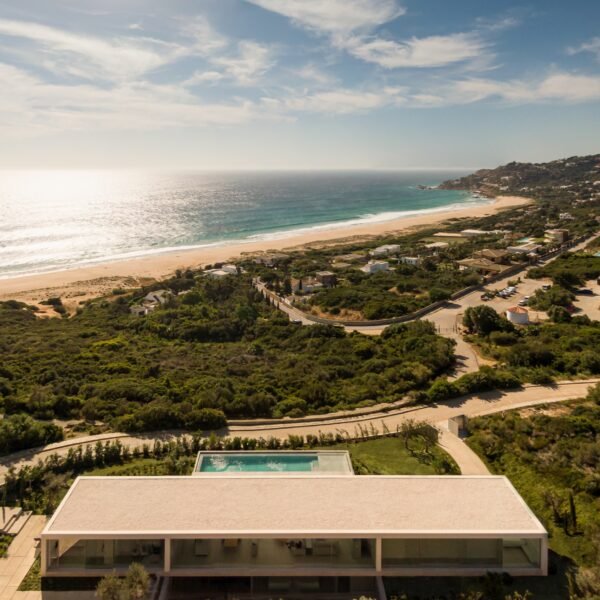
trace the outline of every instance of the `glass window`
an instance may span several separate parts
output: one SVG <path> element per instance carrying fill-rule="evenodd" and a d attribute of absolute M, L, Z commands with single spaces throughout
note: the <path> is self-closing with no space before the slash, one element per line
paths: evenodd
<path fill-rule="evenodd" d="M 375 539 L 299 539 L 173 539 L 171 543 L 171 565 L 173 569 L 204 566 L 216 568 L 240 565 L 262 567 L 312 566 L 360 568 L 375 568 Z"/>
<path fill-rule="evenodd" d="M 502 541 L 498 539 L 382 539 L 382 560 L 384 566 L 441 566 L 454 565 L 495 567 L 502 565 Z"/>
<path fill-rule="evenodd" d="M 164 565 L 164 540 L 144 540 L 126 539 L 110 540 L 94 539 L 90 540 L 80 539 L 63 539 L 48 541 L 48 559 L 50 568 L 79 569 L 99 569 L 127 567 L 134 562 L 138 562 L 150 569 L 162 569 Z"/>

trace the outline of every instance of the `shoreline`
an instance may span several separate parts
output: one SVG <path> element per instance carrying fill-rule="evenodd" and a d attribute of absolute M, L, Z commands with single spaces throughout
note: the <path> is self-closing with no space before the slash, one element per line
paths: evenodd
<path fill-rule="evenodd" d="M 111 290 L 118 287 L 133 288 L 167 277 L 179 269 L 199 268 L 209 264 L 238 259 L 244 255 L 269 251 L 298 250 L 308 245 L 337 245 L 354 241 L 367 240 L 388 234 L 404 233 L 442 223 L 453 218 L 475 218 L 497 213 L 502 210 L 531 203 L 532 199 L 516 196 L 499 196 L 490 204 L 472 205 L 380 222 L 374 222 L 328 229 L 320 229 L 298 233 L 291 231 L 288 236 L 263 240 L 227 243 L 197 248 L 174 250 L 127 259 L 77 267 L 67 270 L 19 276 L 0 280 L 0 300 L 16 300 L 36 305 L 50 297 L 61 297 L 68 310 L 72 312 L 79 303 L 95 297 L 110 294 Z M 43 310 L 50 316 L 53 310 Z"/>

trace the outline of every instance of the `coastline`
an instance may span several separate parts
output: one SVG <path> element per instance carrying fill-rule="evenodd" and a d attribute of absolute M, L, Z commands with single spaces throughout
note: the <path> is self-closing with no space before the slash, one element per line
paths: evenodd
<path fill-rule="evenodd" d="M 442 223 L 453 218 L 476 218 L 530 203 L 532 199 L 516 196 L 499 196 L 490 204 L 473 206 L 468 204 L 460 208 L 405 217 L 387 221 L 366 223 L 337 228 L 309 230 L 269 239 L 175 250 L 133 258 L 78 267 L 67 270 L 20 276 L 0 280 L 0 300 L 12 299 L 36 305 L 50 297 L 61 297 L 67 309 L 72 313 L 79 303 L 92 298 L 109 294 L 116 287 L 134 288 L 171 275 L 178 269 L 197 268 L 218 262 L 224 262 L 239 258 L 245 254 L 301 248 L 308 245 L 336 245 L 354 241 L 371 239 L 382 235 L 401 233 Z M 50 316 L 52 310 L 44 311 Z"/>

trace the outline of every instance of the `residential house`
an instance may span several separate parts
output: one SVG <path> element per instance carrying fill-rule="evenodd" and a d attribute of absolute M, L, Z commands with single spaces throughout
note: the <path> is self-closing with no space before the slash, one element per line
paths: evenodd
<path fill-rule="evenodd" d="M 326 287 L 332 287 L 336 285 L 337 281 L 336 274 L 330 271 L 318 271 L 315 275 L 316 280 L 322 284 Z"/>
<path fill-rule="evenodd" d="M 314 293 L 323 289 L 325 286 L 319 281 L 314 277 L 308 277 L 304 278 L 291 278 L 291 288 L 293 293 Z"/>
<path fill-rule="evenodd" d="M 473 258 L 480 259 L 485 259 L 497 264 L 505 264 L 509 262 L 509 254 L 506 250 L 500 249 L 486 249 L 488 248 L 473 252 Z"/>
<path fill-rule="evenodd" d="M 399 262 L 407 265 L 414 266 L 418 266 L 422 263 L 422 259 L 421 257 L 409 256 L 402 256 L 404 257 L 400 257 Z"/>
<path fill-rule="evenodd" d="M 386 244 L 388 245 L 383 245 L 376 248 L 370 251 L 370 255 L 374 257 L 383 257 L 392 255 L 397 254 L 400 250 L 402 246 L 395 244 Z"/>
<path fill-rule="evenodd" d="M 569 231 L 566 229 L 557 228 L 555 229 L 549 229 L 545 231 L 545 238 L 546 242 L 556 244 L 563 244 L 568 240 L 569 236 Z"/>
<path fill-rule="evenodd" d="M 301 590 L 323 598 L 345 590 L 345 597 L 377 596 L 387 577 L 483 577 L 492 572 L 520 576 L 546 576 L 548 569 L 548 533 L 505 476 L 418 476 L 358 475 L 312 467 L 321 460 L 319 451 L 296 452 L 220 453 L 214 469 L 199 476 L 146 476 L 78 477 L 40 535 L 42 578 L 62 579 L 69 589 L 77 589 L 77 579 L 125 573 L 132 563 L 141 563 L 150 574 L 167 579 L 165 586 L 182 586 L 205 598 L 213 595 L 199 592 L 208 584 L 249 591 L 248 597 L 297 597 Z M 218 465 L 227 464 L 231 453 L 242 471 L 219 470 Z M 269 464 L 281 464 L 285 470 L 269 470 Z"/>
<path fill-rule="evenodd" d="M 375 261 L 371 260 L 365 265 L 360 269 L 364 272 L 368 274 L 372 274 L 378 272 L 385 271 L 389 271 L 389 263 L 386 261 Z"/>
<path fill-rule="evenodd" d="M 486 258 L 469 258 L 457 261 L 460 270 L 472 270 L 484 276 L 492 275 L 500 273 L 505 270 L 508 266 L 493 262 L 493 261 Z"/>

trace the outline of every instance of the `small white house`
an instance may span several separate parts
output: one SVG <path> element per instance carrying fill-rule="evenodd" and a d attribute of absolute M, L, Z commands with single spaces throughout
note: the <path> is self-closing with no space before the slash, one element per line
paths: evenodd
<path fill-rule="evenodd" d="M 390 244 L 386 245 L 383 245 L 374 249 L 370 251 L 370 255 L 376 257 L 382 257 L 387 256 L 398 253 L 400 250 L 400 245 L 394 244 Z"/>
<path fill-rule="evenodd" d="M 360 269 L 367 274 L 371 274 L 382 271 L 389 271 L 389 263 L 386 261 L 370 261 Z"/>
<path fill-rule="evenodd" d="M 506 312 L 506 316 L 508 321 L 516 325 L 525 325 L 529 324 L 529 313 L 527 309 L 519 306 L 509 308 Z"/>
<path fill-rule="evenodd" d="M 404 256 L 399 259 L 401 263 L 413 266 L 419 266 L 421 263 L 421 259 L 420 257 L 408 256 Z"/>

